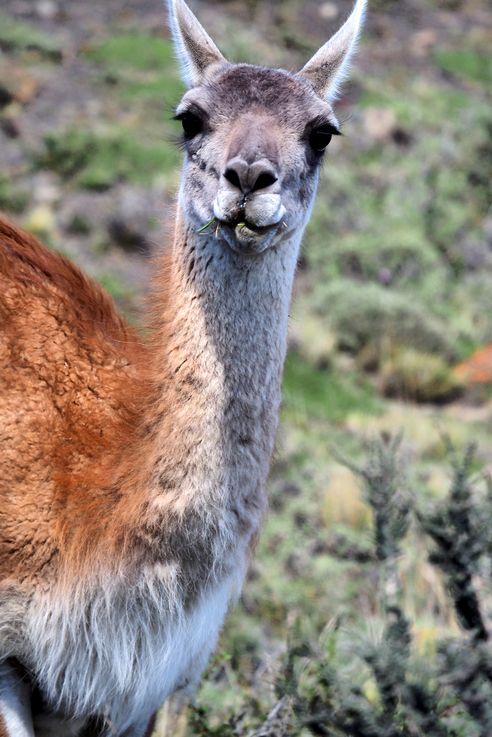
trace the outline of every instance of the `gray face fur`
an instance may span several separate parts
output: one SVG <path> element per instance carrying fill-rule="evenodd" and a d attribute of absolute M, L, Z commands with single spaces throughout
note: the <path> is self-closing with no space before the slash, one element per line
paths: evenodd
<path fill-rule="evenodd" d="M 190 87 L 177 108 L 176 116 L 183 124 L 186 155 L 180 200 L 188 224 L 197 231 L 213 218 L 216 237 L 235 251 L 247 255 L 258 255 L 272 245 L 277 245 L 305 226 L 311 210 L 324 151 L 331 137 L 339 132 L 339 126 L 329 101 L 334 94 L 354 47 L 364 12 L 365 0 L 358 0 L 351 16 L 338 32 L 298 74 L 243 64 L 229 64 L 193 15 L 183 0 L 170 0 L 171 25 L 184 76 Z"/>

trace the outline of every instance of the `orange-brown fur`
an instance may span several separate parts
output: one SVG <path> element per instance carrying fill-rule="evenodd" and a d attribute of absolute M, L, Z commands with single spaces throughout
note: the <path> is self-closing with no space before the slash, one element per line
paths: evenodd
<path fill-rule="evenodd" d="M 183 266 L 170 247 L 156 261 L 146 341 L 124 322 L 106 293 L 64 257 L 48 250 L 32 236 L 0 218 L 0 445 L 2 452 L 0 479 L 0 584 L 10 581 L 41 584 L 44 578 L 64 580 L 68 585 L 103 564 L 107 572 L 117 568 L 128 550 L 132 568 L 140 563 L 133 538 L 137 525 L 154 525 L 154 514 L 147 509 L 153 467 L 161 462 L 163 442 L 171 462 L 169 489 L 160 489 L 160 508 L 181 514 L 190 500 L 178 493 L 180 466 L 188 464 L 191 450 L 179 435 L 171 432 L 178 420 L 183 428 L 194 425 L 198 398 L 191 404 L 190 395 L 200 382 L 200 371 L 186 353 L 188 332 L 196 327 L 185 325 L 178 335 L 175 318 L 180 305 Z M 175 239 L 179 246 L 182 238 L 178 216 Z M 57 566 L 56 577 L 49 567 Z"/>
<path fill-rule="evenodd" d="M 42 576 L 44 568 L 55 564 L 59 555 L 75 535 L 79 548 L 93 540 L 98 527 L 108 527 L 109 509 L 115 505 L 114 484 L 121 439 L 125 438 L 127 448 L 133 444 L 139 428 L 136 401 L 143 394 L 138 368 L 144 361 L 145 350 L 132 329 L 121 319 L 109 297 L 64 257 L 47 250 L 36 239 L 0 218 L 0 417 L 0 446 L 2 450 L 0 482 L 0 580 L 12 578 L 22 581 Z"/>

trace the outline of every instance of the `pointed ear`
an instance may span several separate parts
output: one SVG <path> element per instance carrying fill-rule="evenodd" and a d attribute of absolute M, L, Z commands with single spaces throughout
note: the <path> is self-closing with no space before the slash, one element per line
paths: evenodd
<path fill-rule="evenodd" d="M 214 64 L 227 62 L 220 51 L 183 0 L 167 0 L 169 11 L 170 26 L 178 58 L 181 68 L 183 80 L 188 87 L 193 87 L 201 84 L 208 67 Z"/>
<path fill-rule="evenodd" d="M 324 45 L 318 51 L 299 73 L 312 84 L 317 94 L 324 99 L 333 99 L 337 96 L 340 85 L 346 75 L 350 59 L 356 48 L 358 39 L 363 23 L 366 8 L 367 0 L 357 0 L 352 13 L 345 23 L 331 39 Z"/>

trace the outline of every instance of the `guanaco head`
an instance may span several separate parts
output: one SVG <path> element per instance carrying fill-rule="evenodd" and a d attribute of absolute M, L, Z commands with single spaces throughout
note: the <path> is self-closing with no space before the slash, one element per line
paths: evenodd
<path fill-rule="evenodd" d="M 332 136 L 340 133 L 339 124 L 331 105 L 355 47 L 363 19 L 367 0 L 358 0 L 348 20 L 298 73 L 252 65 L 231 63 L 224 57 L 183 0 L 169 0 L 171 27 L 183 76 L 188 89 L 177 108 L 176 118 L 182 122 L 185 152 L 185 169 L 180 195 L 182 208 L 189 225 L 196 229 L 215 218 L 217 222 L 216 237 L 236 252 L 250 255 L 258 254 L 288 238 L 307 223 L 316 190 L 320 165 Z"/>

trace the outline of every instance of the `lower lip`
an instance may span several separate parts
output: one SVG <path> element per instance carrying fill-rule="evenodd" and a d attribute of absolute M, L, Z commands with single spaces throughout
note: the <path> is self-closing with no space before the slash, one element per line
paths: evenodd
<path fill-rule="evenodd" d="M 237 224 L 234 228 L 235 236 L 239 238 L 243 237 L 246 238 L 256 237 L 260 237 L 271 231 L 271 230 L 277 226 L 272 225 L 263 228 L 251 226 L 244 222 Z"/>
<path fill-rule="evenodd" d="M 235 226 L 225 223 L 221 223 L 224 232 L 225 238 L 229 246 L 235 251 L 244 255 L 258 255 L 267 249 L 271 244 L 272 238 L 278 229 L 278 225 L 274 225 L 261 228 L 250 228 L 247 224 L 242 223 Z"/>

